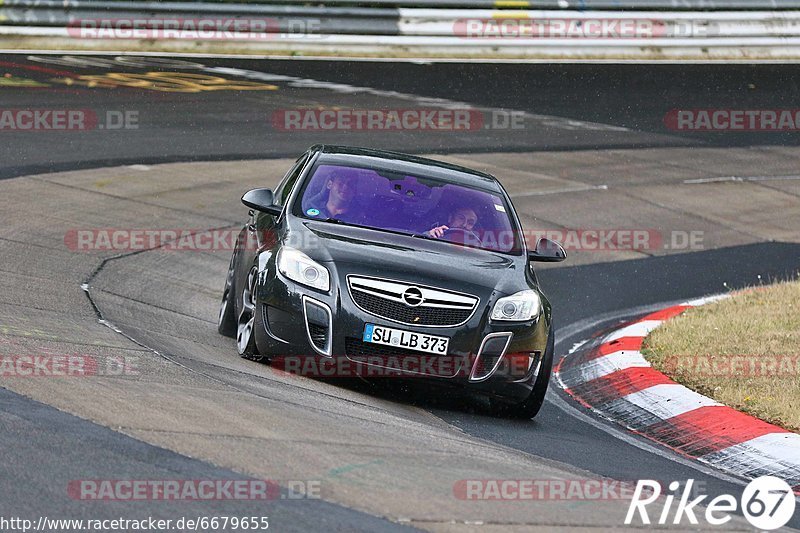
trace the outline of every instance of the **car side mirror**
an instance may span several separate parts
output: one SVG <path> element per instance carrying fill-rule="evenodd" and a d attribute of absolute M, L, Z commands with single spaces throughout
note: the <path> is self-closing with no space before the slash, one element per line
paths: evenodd
<path fill-rule="evenodd" d="M 249 191 L 244 194 L 241 199 L 242 203 L 246 206 L 262 212 L 277 216 L 281 214 L 282 208 L 273 204 L 274 200 L 272 189 L 264 188 L 257 188 Z"/>
<path fill-rule="evenodd" d="M 538 240 L 534 250 L 528 252 L 528 257 L 529 261 L 548 262 L 560 262 L 565 260 L 567 256 L 566 252 L 561 244 L 553 240 L 542 237 Z"/>

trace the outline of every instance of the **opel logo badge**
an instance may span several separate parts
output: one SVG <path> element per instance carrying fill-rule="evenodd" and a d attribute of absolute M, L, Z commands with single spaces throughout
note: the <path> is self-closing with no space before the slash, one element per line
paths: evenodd
<path fill-rule="evenodd" d="M 402 296 L 402 298 L 405 304 L 410 307 L 416 307 L 422 304 L 424 300 L 422 293 L 420 289 L 412 286 L 406 289 Z"/>

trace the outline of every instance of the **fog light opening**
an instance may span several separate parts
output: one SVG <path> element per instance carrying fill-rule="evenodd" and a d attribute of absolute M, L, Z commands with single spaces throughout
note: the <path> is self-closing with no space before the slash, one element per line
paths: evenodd
<path fill-rule="evenodd" d="M 470 381 L 475 382 L 483 381 L 491 377 L 497 370 L 504 359 L 504 356 L 513 336 L 512 332 L 499 332 L 487 335 L 483 340 L 476 356 L 470 375 Z"/>

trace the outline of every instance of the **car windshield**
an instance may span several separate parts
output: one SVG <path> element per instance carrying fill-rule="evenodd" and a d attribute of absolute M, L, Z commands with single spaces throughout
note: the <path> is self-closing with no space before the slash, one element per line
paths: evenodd
<path fill-rule="evenodd" d="M 322 220 L 395 232 L 503 253 L 519 254 L 521 250 L 512 219 L 509 215 L 509 208 L 500 194 L 428 177 L 409 175 L 395 171 L 326 164 L 316 166 L 308 179 L 294 209 L 295 214 L 307 219 Z"/>

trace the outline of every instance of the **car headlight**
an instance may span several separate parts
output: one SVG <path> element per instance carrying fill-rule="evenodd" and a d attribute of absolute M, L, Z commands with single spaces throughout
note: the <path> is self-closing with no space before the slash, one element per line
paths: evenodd
<path fill-rule="evenodd" d="M 286 277 L 298 283 L 324 291 L 329 291 L 330 287 L 330 278 L 328 270 L 325 267 L 314 261 L 302 252 L 296 249 L 288 247 L 282 247 L 278 253 L 277 260 L 277 269 Z"/>
<path fill-rule="evenodd" d="M 525 290 L 516 293 L 510 296 L 498 299 L 493 308 L 491 315 L 491 320 L 502 321 L 525 321 L 530 320 L 539 315 L 541 304 L 541 300 L 538 292 L 531 290 Z"/>

